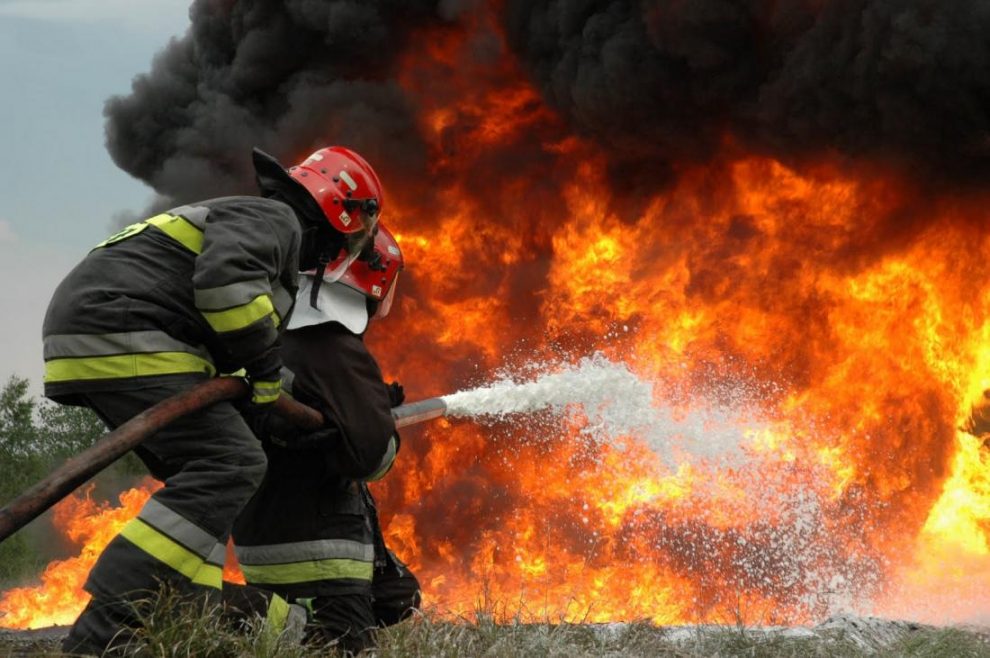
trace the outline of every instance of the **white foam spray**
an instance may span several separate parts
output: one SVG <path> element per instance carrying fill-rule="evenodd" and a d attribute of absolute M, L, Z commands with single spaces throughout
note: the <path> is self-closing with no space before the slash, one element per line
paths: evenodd
<path fill-rule="evenodd" d="M 654 383 L 637 376 L 626 363 L 612 361 L 599 352 L 572 363 L 530 363 L 523 369 L 503 374 L 491 384 L 445 396 L 448 417 L 472 417 L 481 422 L 500 422 L 512 415 L 548 411 L 555 417 L 569 418 L 581 413 L 586 420 L 581 433 L 595 441 L 613 443 L 620 437 L 633 437 L 647 444 L 671 466 L 695 458 L 735 461 L 740 456 L 738 450 L 747 440 L 741 418 L 752 415 L 746 407 L 743 394 L 721 395 L 722 405 L 696 399 L 675 406 L 655 393 Z M 752 429 L 755 425 L 750 421 L 745 429 Z"/>
<path fill-rule="evenodd" d="M 598 428 L 611 435 L 625 434 L 637 429 L 652 407 L 652 386 L 638 378 L 625 364 L 611 362 L 599 353 L 582 359 L 576 364 L 545 365 L 547 370 L 529 382 L 507 375 L 490 385 L 455 393 L 444 397 L 448 415 L 458 417 L 488 417 L 499 420 L 510 414 L 530 413 L 547 409 L 557 412 L 563 412 L 578 405 L 588 417 L 592 431 Z"/>

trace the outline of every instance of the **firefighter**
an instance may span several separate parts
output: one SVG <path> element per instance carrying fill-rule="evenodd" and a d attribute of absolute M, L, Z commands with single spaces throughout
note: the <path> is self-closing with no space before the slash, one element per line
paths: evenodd
<path fill-rule="evenodd" d="M 327 278 L 339 277 L 372 239 L 382 204 L 382 187 L 376 174 L 361 156 L 340 146 L 321 149 L 287 172 L 273 157 L 255 149 L 253 162 L 261 195 L 217 198 L 178 207 L 128 227 L 96 246 L 57 287 L 44 320 L 45 395 L 58 402 L 89 407 L 112 429 L 159 402 L 215 375 L 243 370 L 252 388 L 251 404 L 260 411 L 270 409 L 280 394 L 280 331 L 292 313 L 300 268 L 320 267 Z M 165 482 L 138 514 L 106 547 L 88 576 L 84 589 L 93 597 L 72 628 L 63 646 L 68 652 L 97 653 L 126 644 L 132 628 L 140 625 L 134 602 L 164 587 L 181 595 L 218 601 L 226 544 L 234 519 L 259 485 L 266 469 L 265 452 L 232 403 L 221 403 L 175 421 L 135 450 L 154 477 Z M 285 602 L 273 599 L 272 617 L 275 624 L 290 610 Z"/>
<path fill-rule="evenodd" d="M 386 386 L 379 367 L 362 340 L 370 320 L 388 315 L 396 292 L 396 278 L 403 265 L 402 255 L 392 235 L 380 224 L 373 250 L 365 258 L 354 262 L 336 283 L 327 283 L 316 273 L 304 274 L 294 316 L 284 337 L 285 385 L 295 399 L 321 410 L 327 422 L 324 430 L 303 436 L 279 418 L 266 418 L 257 429 L 265 443 L 270 465 L 265 480 L 236 521 L 233 532 L 235 551 L 247 584 L 273 592 L 293 602 L 305 602 L 312 612 L 307 637 L 334 643 L 345 651 L 355 653 L 372 643 L 372 628 L 396 623 L 419 605 L 419 582 L 384 544 L 375 505 L 366 483 L 382 478 L 391 467 L 400 443 L 390 409 L 402 403 L 405 394 L 396 382 Z"/>

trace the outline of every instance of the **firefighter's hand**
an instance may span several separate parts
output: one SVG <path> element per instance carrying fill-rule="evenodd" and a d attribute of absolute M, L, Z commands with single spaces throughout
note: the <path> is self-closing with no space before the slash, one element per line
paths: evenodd
<path fill-rule="evenodd" d="M 280 342 L 276 342 L 250 362 L 244 365 L 247 380 L 251 387 L 250 404 L 255 407 L 269 408 L 277 401 L 281 394 L 282 366 L 280 355 Z"/>
<path fill-rule="evenodd" d="M 258 439 L 265 440 L 271 432 L 270 424 L 278 417 L 273 414 L 274 404 L 281 393 L 281 378 L 276 374 L 274 379 L 261 377 L 257 378 L 247 377 L 247 381 L 251 387 L 251 397 L 236 405 L 250 428 Z"/>
<path fill-rule="evenodd" d="M 394 381 L 387 385 L 387 392 L 391 407 L 397 407 L 402 405 L 405 399 L 404 389 L 403 389 L 402 385 Z"/>
<path fill-rule="evenodd" d="M 260 376 L 248 376 L 248 381 L 251 386 L 251 404 L 256 407 L 269 407 L 277 401 L 281 394 L 281 377 L 278 371 L 274 371 L 276 372 Z"/>

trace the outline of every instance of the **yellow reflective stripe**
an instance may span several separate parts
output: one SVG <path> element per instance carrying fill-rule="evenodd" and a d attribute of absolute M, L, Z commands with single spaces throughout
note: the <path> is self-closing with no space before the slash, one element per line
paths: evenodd
<path fill-rule="evenodd" d="M 44 359 L 67 358 L 165 352 L 185 352 L 209 359 L 209 353 L 205 348 L 184 343 L 159 330 L 142 330 L 129 332 L 94 334 L 52 334 L 44 337 Z"/>
<path fill-rule="evenodd" d="M 104 247 L 128 238 L 139 233 L 147 228 L 148 224 L 145 222 L 139 222 L 141 223 L 132 224 L 112 235 L 100 243 L 95 245 L 94 249 Z"/>
<path fill-rule="evenodd" d="M 155 226 L 194 253 L 199 255 L 202 251 L 204 238 L 203 231 L 181 216 L 176 216 L 166 213 L 162 213 L 140 223 L 133 224 L 112 235 L 94 248 L 101 248 L 129 238 L 141 232 L 150 225 Z"/>
<path fill-rule="evenodd" d="M 297 563 L 270 565 L 240 565 L 247 582 L 251 584 L 288 584 L 338 579 L 372 580 L 373 563 L 348 559 L 324 559 Z"/>
<path fill-rule="evenodd" d="M 218 589 L 222 589 L 222 568 L 213 564 L 205 563 L 202 566 L 191 579 L 193 583 Z"/>
<path fill-rule="evenodd" d="M 273 636 L 276 636 L 284 630 L 290 609 L 287 601 L 277 594 L 273 594 L 268 607 L 266 615 L 267 624 L 265 625 L 264 632 Z"/>
<path fill-rule="evenodd" d="M 213 581 L 212 574 L 205 574 L 199 578 L 200 573 L 207 566 L 215 570 L 220 569 L 214 565 L 205 565 L 204 561 L 201 557 L 139 519 L 135 519 L 124 526 L 120 534 L 141 550 L 185 576 L 194 582 L 201 584 L 220 588 L 220 580 Z"/>
<path fill-rule="evenodd" d="M 155 226 L 197 255 L 203 251 L 204 232 L 183 217 L 163 213 L 147 220 L 146 223 Z"/>
<path fill-rule="evenodd" d="M 274 402 L 279 398 L 281 391 L 281 380 L 271 381 L 260 381 L 254 380 L 252 383 L 252 402 L 256 404 L 264 404 Z"/>
<path fill-rule="evenodd" d="M 46 362 L 44 380 L 49 383 L 68 381 L 109 379 L 188 373 L 205 373 L 213 376 L 216 372 L 213 364 L 204 358 L 185 352 L 159 352 L 155 353 L 123 354 L 119 355 L 53 359 Z"/>
<path fill-rule="evenodd" d="M 160 532 L 172 538 L 196 553 L 204 559 L 209 561 L 215 555 L 218 559 L 211 560 L 215 564 L 223 564 L 225 556 L 224 546 L 218 543 L 216 537 L 152 497 L 144 505 L 137 517 Z"/>
<path fill-rule="evenodd" d="M 200 311 L 213 329 L 219 333 L 234 331 L 246 327 L 267 316 L 271 316 L 273 321 L 277 326 L 279 322 L 270 298 L 266 293 L 256 297 L 246 304 L 221 311 Z"/>

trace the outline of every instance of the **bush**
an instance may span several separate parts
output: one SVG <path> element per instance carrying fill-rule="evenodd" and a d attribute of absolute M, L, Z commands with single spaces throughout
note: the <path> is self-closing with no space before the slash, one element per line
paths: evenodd
<path fill-rule="evenodd" d="M 95 443 L 107 430 L 97 416 L 88 409 L 59 405 L 46 400 L 38 403 L 28 393 L 29 380 L 12 376 L 0 391 L 0 505 L 5 505 L 29 487 L 37 483 L 68 458 L 81 452 Z M 38 526 L 48 522 L 37 520 L 0 543 L 0 588 L 5 588 L 37 573 L 55 557 L 51 543 L 39 540 Z M 100 476 L 101 480 L 118 482 L 122 476 L 129 479 L 142 468 L 139 461 L 132 455 L 115 463 Z"/>

